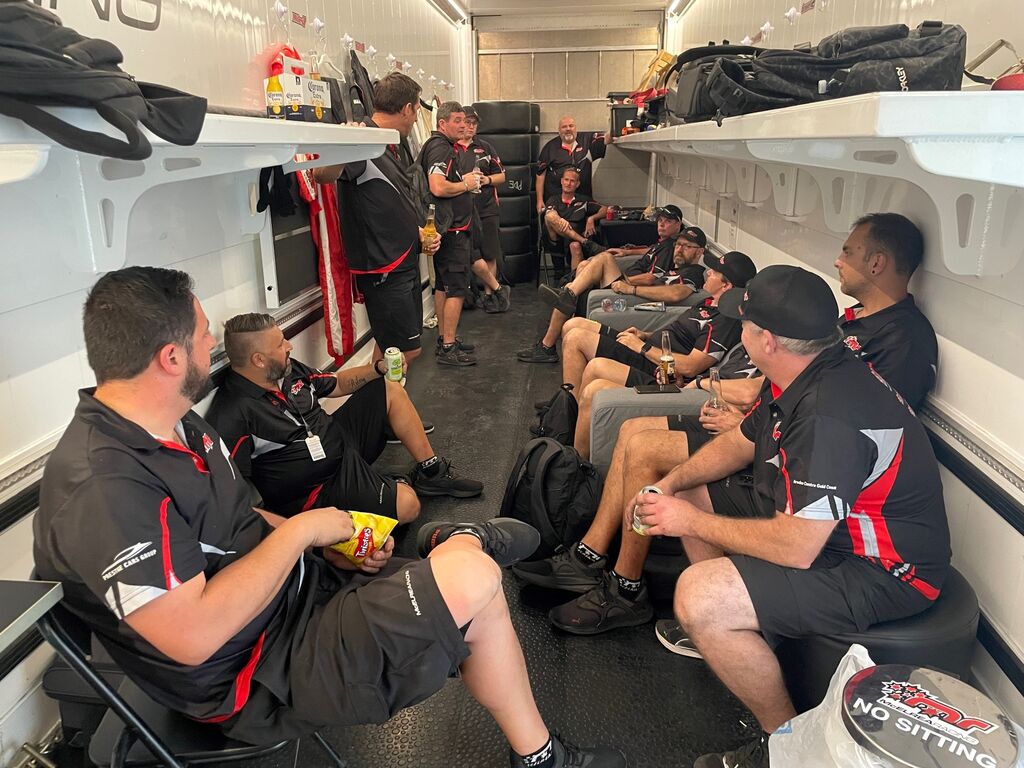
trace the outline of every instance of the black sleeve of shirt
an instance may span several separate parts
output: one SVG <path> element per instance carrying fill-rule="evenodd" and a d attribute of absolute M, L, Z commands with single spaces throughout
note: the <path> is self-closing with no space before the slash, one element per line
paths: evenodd
<path fill-rule="evenodd" d="M 487 151 L 490 162 L 486 171 L 487 175 L 492 175 L 504 173 L 505 169 L 495 148 L 488 142 L 479 139 L 480 144 Z"/>
<path fill-rule="evenodd" d="M 589 217 L 595 215 L 602 208 L 601 204 L 594 201 L 588 201 L 587 206 L 587 216 Z"/>
<path fill-rule="evenodd" d="M 913 337 L 896 324 L 891 324 L 885 332 L 872 340 L 862 356 L 863 360 L 871 365 L 878 374 L 916 410 L 923 402 L 935 383 L 934 361 L 930 351 L 930 346 Z"/>
<path fill-rule="evenodd" d="M 786 513 L 812 520 L 838 521 L 847 518 L 875 464 L 877 453 L 874 442 L 843 421 L 816 414 L 798 420 L 787 429 L 780 444 L 779 463 L 785 494 Z M 780 493 L 777 504 L 783 501 Z"/>
<path fill-rule="evenodd" d="M 546 199 L 545 206 L 550 209 L 555 209 L 557 205 L 560 201 L 560 196 L 554 195 Z"/>
<path fill-rule="evenodd" d="M 446 142 L 436 137 L 429 140 L 423 147 L 421 152 L 420 163 L 428 177 L 436 173 L 447 177 L 450 163 L 455 155 L 452 147 Z"/>
<path fill-rule="evenodd" d="M 700 329 L 694 340 L 693 348 L 699 350 L 720 362 L 728 351 L 738 342 L 741 331 L 739 321 L 719 315 Z"/>
<path fill-rule="evenodd" d="M 242 410 L 241 403 L 238 399 L 228 399 L 226 392 L 219 392 L 206 415 L 206 420 L 222 438 L 229 453 L 230 458 L 238 468 L 241 475 L 251 486 L 252 474 L 252 457 L 254 436 Z"/>
<path fill-rule="evenodd" d="M 356 181 L 365 171 L 367 161 L 355 161 L 357 162 L 346 163 L 343 167 L 341 175 L 341 179 L 348 181 Z"/>
<path fill-rule="evenodd" d="M 634 276 L 650 272 L 655 258 L 653 251 L 649 250 L 624 271 L 625 276 Z"/>
<path fill-rule="evenodd" d="M 538 158 L 536 174 L 539 176 L 547 171 L 552 159 L 553 149 L 553 140 L 547 143 L 542 147 Z"/>
<path fill-rule="evenodd" d="M 291 360 L 295 377 L 306 379 L 318 398 L 326 397 L 333 393 L 337 386 L 337 377 L 333 374 L 325 373 L 316 368 L 311 367 L 293 359 Z"/>

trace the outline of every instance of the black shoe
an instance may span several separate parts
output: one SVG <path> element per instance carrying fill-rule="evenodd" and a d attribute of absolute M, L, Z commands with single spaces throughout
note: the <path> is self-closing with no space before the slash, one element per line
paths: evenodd
<path fill-rule="evenodd" d="M 745 744 L 734 750 L 723 753 L 706 754 L 697 759 L 693 768 L 769 768 L 770 764 L 769 760 L 768 735 L 763 733 L 759 738 Z"/>
<path fill-rule="evenodd" d="M 481 303 L 485 312 L 489 314 L 494 314 L 499 312 L 497 300 L 497 296 L 494 292 L 490 294 L 485 294 Z"/>
<path fill-rule="evenodd" d="M 475 345 L 470 342 L 466 342 L 457 336 L 454 343 L 461 352 L 473 352 L 475 349 Z M 439 355 L 443 348 L 443 339 L 439 336 L 436 343 L 435 355 Z"/>
<path fill-rule="evenodd" d="M 655 627 L 656 636 L 659 641 L 666 649 L 675 654 L 692 658 L 703 659 L 702 655 L 692 640 L 683 630 L 679 622 L 673 619 L 664 619 L 656 622 Z"/>
<path fill-rule="evenodd" d="M 577 298 L 575 294 L 567 288 L 557 290 L 543 283 L 538 288 L 538 292 L 542 300 L 552 308 L 557 310 L 568 317 L 574 317 L 577 305 Z"/>
<path fill-rule="evenodd" d="M 417 550 L 421 558 L 425 557 L 436 547 L 458 532 L 471 532 L 479 538 L 484 552 L 490 556 L 502 567 L 511 565 L 534 553 L 541 541 L 539 532 L 527 523 L 511 518 L 495 518 L 482 524 L 472 523 L 435 523 L 423 525 L 417 536 Z"/>
<path fill-rule="evenodd" d="M 580 635 L 594 635 L 618 628 L 645 624 L 653 618 L 653 610 L 645 585 L 641 586 L 639 595 L 632 601 L 621 595 L 617 578 L 612 572 L 605 572 L 600 584 L 575 600 L 552 609 L 548 615 L 552 624 L 563 631 Z"/>
<path fill-rule="evenodd" d="M 549 407 L 551 401 L 549 400 L 535 401 L 534 406 L 534 410 L 538 413 L 545 410 Z"/>
<path fill-rule="evenodd" d="M 401 440 L 396 436 L 389 423 L 384 428 L 384 433 L 387 444 L 397 445 L 401 444 Z M 421 422 L 425 434 L 430 434 L 435 431 L 435 426 L 433 423 L 426 421 Z"/>
<path fill-rule="evenodd" d="M 475 365 L 476 361 L 474 356 L 464 351 L 460 350 L 458 344 L 453 344 L 447 348 L 442 346 L 439 350 L 437 356 L 437 363 L 444 365 L 463 367 Z"/>
<path fill-rule="evenodd" d="M 418 466 L 413 475 L 412 486 L 419 496 L 450 496 L 458 498 L 466 498 L 479 496 L 483 489 L 483 485 L 478 481 L 458 476 L 450 461 L 442 457 L 439 461 L 440 467 L 436 474 L 428 476 Z"/>
<path fill-rule="evenodd" d="M 581 593 L 585 593 L 600 585 L 607 563 L 607 558 L 603 556 L 594 564 L 584 564 L 574 552 L 575 545 L 568 550 L 546 559 L 521 563 L 513 568 L 513 573 L 527 583 L 546 588 Z"/>
<path fill-rule="evenodd" d="M 602 747 L 592 747 L 580 748 L 552 734 L 552 745 L 554 753 L 554 768 L 627 768 L 627 763 L 623 754 L 618 750 Z M 521 757 L 510 750 L 510 768 L 525 768 L 525 763 Z"/>
<path fill-rule="evenodd" d="M 531 363 L 559 363 L 559 356 L 556 347 L 547 347 L 543 345 L 542 341 L 538 341 L 534 346 L 519 351 L 515 354 L 519 361 Z"/>
<path fill-rule="evenodd" d="M 508 285 L 502 285 L 499 290 L 491 295 L 494 309 L 493 312 L 498 313 L 503 313 L 509 311 L 511 304 L 511 294 L 512 288 Z"/>

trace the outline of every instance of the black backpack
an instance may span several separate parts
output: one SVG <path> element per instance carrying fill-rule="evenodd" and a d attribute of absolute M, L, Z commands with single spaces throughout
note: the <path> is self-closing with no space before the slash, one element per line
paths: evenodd
<path fill-rule="evenodd" d="M 565 445 L 573 445 L 579 408 L 576 398 L 572 395 L 573 385 L 564 383 L 546 404 L 538 412 L 539 423 L 529 429 L 535 437 L 547 437 Z"/>
<path fill-rule="evenodd" d="M 542 542 L 532 558 L 544 558 L 561 551 L 581 538 L 594 518 L 600 500 L 603 482 L 595 467 L 589 462 L 581 458 L 573 447 L 561 444 L 549 438 L 541 437 L 528 442 L 519 454 L 507 484 L 500 511 L 501 517 L 513 517 L 529 523 L 540 531 Z"/>
<path fill-rule="evenodd" d="M 181 145 L 192 145 L 197 140 L 206 115 L 206 100 L 174 89 L 137 81 L 118 66 L 123 60 L 120 50 L 108 41 L 83 37 L 74 30 L 63 26 L 57 16 L 27 0 L 0 0 L 0 113 L 20 120 L 57 142 L 73 150 L 127 160 L 142 160 L 152 155 L 151 145 L 138 123 L 170 142 Z M 124 135 L 124 139 L 77 127 L 44 110 L 42 106 L 69 106 L 90 108 Z"/>
<path fill-rule="evenodd" d="M 966 34 L 962 27 L 927 20 L 913 31 L 903 24 L 845 29 L 823 39 L 812 50 L 774 50 L 764 52 L 754 58 L 748 70 L 730 58 L 719 58 L 707 78 L 706 92 L 718 110 L 716 117 L 720 118 L 833 98 L 883 91 L 943 91 L 960 89 L 966 55 Z"/>
<path fill-rule="evenodd" d="M 678 55 L 668 72 L 666 82 L 672 83 L 665 96 L 664 107 L 668 112 L 670 122 L 691 122 L 709 119 L 715 116 L 719 107 L 712 101 L 707 89 L 707 80 L 719 59 L 726 58 L 736 63 L 745 71 L 752 71 L 753 59 L 765 51 L 760 47 L 722 44 L 690 49 Z M 678 77 L 673 83 L 672 77 Z"/>

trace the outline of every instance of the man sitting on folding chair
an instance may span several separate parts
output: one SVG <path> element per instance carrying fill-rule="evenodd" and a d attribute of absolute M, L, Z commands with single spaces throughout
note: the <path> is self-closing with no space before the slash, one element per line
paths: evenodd
<path fill-rule="evenodd" d="M 511 743 L 511 766 L 625 768 L 625 759 L 615 749 L 578 750 L 550 734 L 536 707 L 522 653 L 505 601 L 500 568 L 533 553 L 541 537 L 527 524 L 502 518 L 481 524 L 432 523 L 420 529 L 418 561 L 391 561 L 394 541 L 373 542 L 348 512 L 331 507 L 312 509 L 286 519 L 251 507 L 250 491 L 217 433 L 190 408 L 207 392 L 214 337 L 187 273 L 150 267 L 133 267 L 105 274 L 90 291 L 84 310 L 85 347 L 99 386 L 83 392 L 75 416 L 47 463 L 34 528 L 37 577 L 63 583 L 66 607 L 86 623 L 134 683 L 158 703 L 197 720 L 219 723 L 229 737 L 251 743 L 298 736 L 330 724 L 380 723 L 438 691 L 458 671 L 471 694 L 489 710 Z M 327 546 L 352 540 L 365 558 L 358 568 Z M 314 458 L 323 451 L 314 435 L 306 441 Z M 323 548 L 319 558 L 306 551 Z"/>

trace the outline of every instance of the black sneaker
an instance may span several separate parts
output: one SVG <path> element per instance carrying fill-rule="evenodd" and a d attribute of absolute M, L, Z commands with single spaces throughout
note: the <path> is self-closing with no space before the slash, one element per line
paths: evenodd
<path fill-rule="evenodd" d="M 584 564 L 574 552 L 575 546 L 570 549 L 546 559 L 521 563 L 513 569 L 513 573 L 527 583 L 546 588 L 581 593 L 585 593 L 600 585 L 607 563 L 607 558 L 603 556 L 594 564 Z"/>
<path fill-rule="evenodd" d="M 492 294 L 493 312 L 498 313 L 503 313 L 509 311 L 511 304 L 511 295 L 512 289 L 510 285 L 502 285 L 499 291 Z"/>
<path fill-rule="evenodd" d="M 396 436 L 389 423 L 384 428 L 384 433 L 387 444 L 397 445 L 401 444 L 401 440 Z M 435 426 L 433 423 L 426 421 L 421 422 L 425 434 L 432 434 L 435 430 Z"/>
<path fill-rule="evenodd" d="M 697 759 L 693 768 L 769 768 L 770 764 L 769 759 L 768 734 L 762 734 L 759 738 L 747 743 L 732 751 L 721 753 L 706 754 Z"/>
<path fill-rule="evenodd" d="M 594 635 L 618 628 L 645 624 L 653 618 L 653 609 L 647 591 L 646 585 L 642 585 L 639 595 L 632 602 L 621 595 L 617 578 L 612 572 L 605 572 L 600 584 L 573 601 L 552 609 L 547 616 L 554 626 L 569 633 L 581 635 Z"/>
<path fill-rule="evenodd" d="M 552 308 L 557 310 L 568 317 L 571 317 L 575 315 L 577 304 L 577 298 L 575 294 L 567 288 L 557 290 L 542 282 L 538 288 L 538 293 L 542 301 Z"/>
<path fill-rule="evenodd" d="M 666 649 L 675 654 L 692 658 L 703 659 L 702 655 L 694 643 L 685 633 L 678 622 L 673 619 L 665 619 L 656 621 L 655 628 L 656 637 Z"/>
<path fill-rule="evenodd" d="M 618 750 L 602 747 L 592 747 L 580 748 L 552 734 L 552 744 L 554 755 L 554 768 L 627 768 L 627 763 L 623 754 Z M 521 757 L 510 750 L 510 768 L 525 768 L 525 763 Z"/>
<path fill-rule="evenodd" d="M 539 532 L 529 524 L 513 518 L 495 518 L 484 523 L 451 523 L 443 522 L 422 525 L 417 536 L 417 550 L 421 558 L 425 557 L 436 547 L 458 532 L 472 532 L 480 539 L 484 552 L 490 556 L 502 567 L 511 565 L 531 555 L 539 545 L 541 540 Z"/>
<path fill-rule="evenodd" d="M 455 471 L 450 461 L 443 457 L 439 459 L 440 467 L 436 474 L 429 476 L 417 467 L 413 474 L 412 486 L 419 496 L 450 496 L 458 498 L 466 498 L 478 496 L 484 490 L 481 482 L 459 476 Z"/>
<path fill-rule="evenodd" d="M 547 347 L 543 345 L 542 341 L 538 341 L 534 346 L 518 351 L 516 354 L 517 359 L 522 362 L 535 363 L 559 363 L 559 356 L 556 347 Z"/>
<path fill-rule="evenodd" d="M 475 349 L 475 343 L 467 342 L 456 336 L 455 344 L 461 352 L 473 352 Z M 443 339 L 439 336 L 436 343 L 435 355 L 439 355 L 442 350 L 443 346 Z"/>
<path fill-rule="evenodd" d="M 456 366 L 461 367 L 471 366 L 476 364 L 476 360 L 474 356 L 460 349 L 457 343 L 447 348 L 443 346 L 438 350 L 437 357 L 437 362 L 442 365 Z"/>
<path fill-rule="evenodd" d="M 483 295 L 481 302 L 482 307 L 487 314 L 494 314 L 499 312 L 497 300 L 497 295 L 493 293 Z"/>

